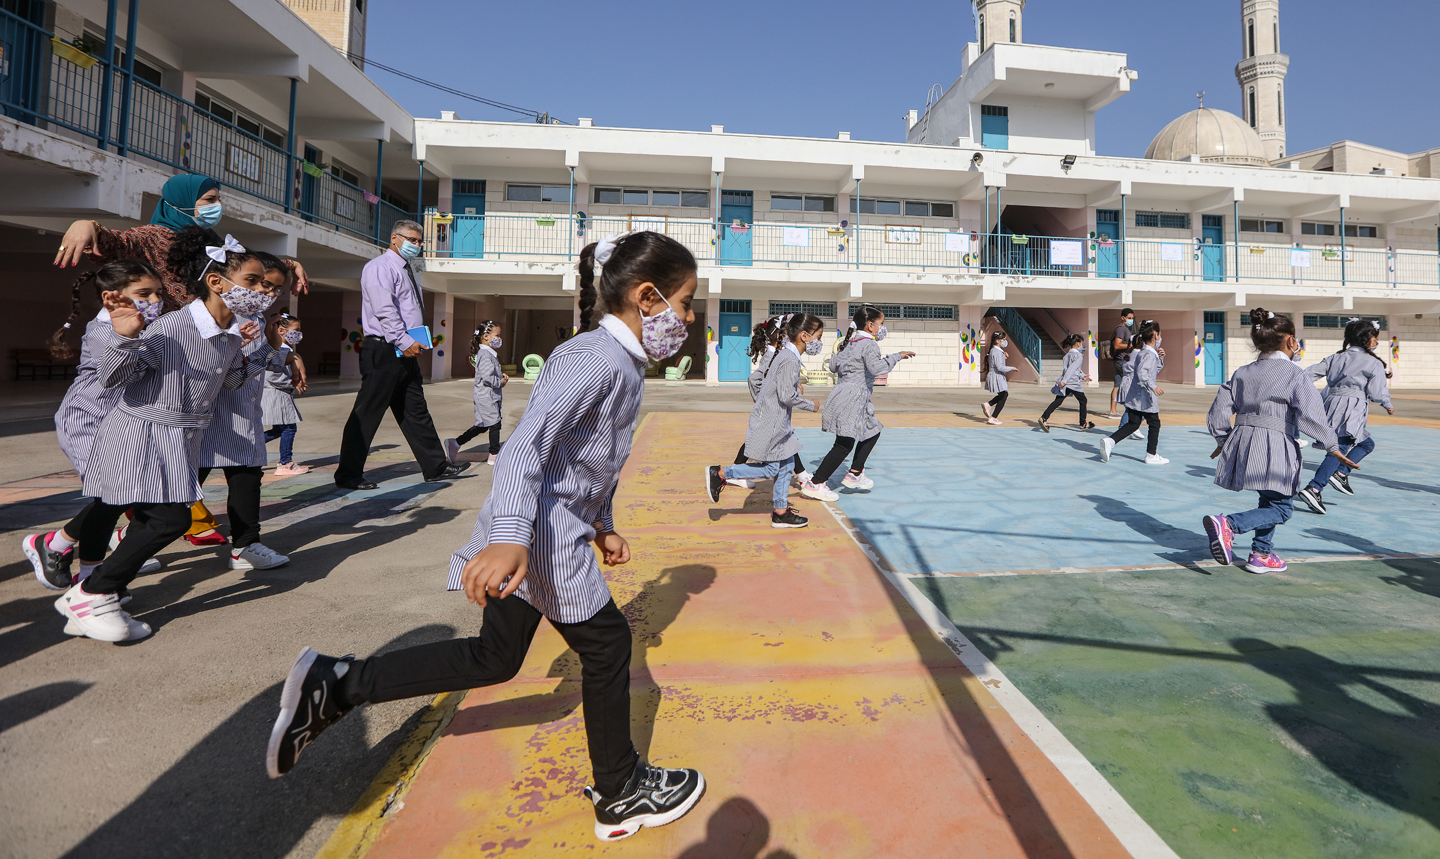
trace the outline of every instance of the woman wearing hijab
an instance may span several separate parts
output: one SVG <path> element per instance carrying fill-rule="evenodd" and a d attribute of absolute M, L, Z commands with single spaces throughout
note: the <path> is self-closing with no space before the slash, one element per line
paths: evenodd
<path fill-rule="evenodd" d="M 223 214 L 218 181 L 197 174 L 181 174 L 167 180 L 162 189 L 162 199 L 156 207 L 150 223 L 125 230 L 111 230 L 92 220 L 74 222 L 63 236 L 53 264 L 62 268 L 79 264 L 88 253 L 97 264 L 120 259 L 135 259 L 144 261 L 161 274 L 164 288 L 161 295 L 165 313 L 193 301 L 183 280 L 169 270 L 166 261 L 172 239 L 183 229 L 198 226 L 209 229 L 217 225 Z M 309 281 L 302 266 L 294 260 L 284 260 L 292 273 L 296 291 L 305 295 Z"/>

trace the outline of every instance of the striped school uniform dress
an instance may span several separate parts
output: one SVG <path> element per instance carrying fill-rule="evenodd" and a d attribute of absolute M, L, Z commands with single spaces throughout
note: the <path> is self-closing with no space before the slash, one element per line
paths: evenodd
<path fill-rule="evenodd" d="M 1053 395 L 1060 396 L 1070 393 L 1083 393 L 1083 359 L 1078 348 L 1065 352 L 1060 373 L 1056 384 L 1052 389 Z"/>
<path fill-rule="evenodd" d="M 769 366 L 749 419 L 747 426 L 745 453 L 752 460 L 764 463 L 781 461 L 791 458 L 803 448 L 791 426 L 793 409 L 797 408 L 807 411 L 814 411 L 813 404 L 799 395 L 799 385 L 802 363 L 798 351 L 792 343 L 787 343 L 778 352 Z"/>
<path fill-rule="evenodd" d="M 121 400 L 101 423 L 83 481 L 83 494 L 113 505 L 145 503 L 192 503 L 203 497 L 196 477 L 202 436 L 211 419 L 215 399 L 222 389 L 237 389 L 263 371 L 268 342 L 252 363 L 241 354 L 240 320 L 221 330 L 202 301 L 195 301 L 180 310 L 166 314 L 146 328 L 139 338 L 131 339 L 112 333 L 108 347 L 97 355 L 97 375 L 102 386 L 124 388 Z"/>
<path fill-rule="evenodd" d="M 902 359 L 899 353 L 882 357 L 877 341 L 863 332 L 855 335 L 850 344 L 831 357 L 829 364 L 829 370 L 837 375 L 837 381 L 825 403 L 822 415 L 822 430 L 843 437 L 861 441 L 879 434 L 884 428 L 876 417 L 872 399 L 873 386 L 877 376 L 889 373 Z"/>
<path fill-rule="evenodd" d="M 1323 396 L 1324 408 L 1329 425 L 1338 437 L 1349 436 L 1358 444 L 1369 438 L 1368 427 L 1368 402 L 1375 402 L 1388 409 L 1392 407 L 1383 363 L 1362 349 L 1351 347 L 1342 352 L 1331 355 L 1308 369 L 1308 376 L 1312 381 L 1324 378 L 1327 385 Z"/>
<path fill-rule="evenodd" d="M 1291 363 L 1282 352 L 1274 352 L 1236 370 L 1229 381 L 1221 385 L 1207 416 L 1207 427 L 1214 438 L 1225 445 L 1216 461 L 1215 485 L 1236 491 L 1269 490 L 1293 497 L 1300 489 L 1303 457 L 1291 436 L 1295 428 L 1314 439 L 1329 452 L 1339 449 L 1335 432 L 1330 428 L 1321 399 L 1306 371 Z"/>
<path fill-rule="evenodd" d="M 620 471 L 629 455 L 642 396 L 646 355 L 640 343 L 624 323 L 608 314 L 600 320 L 599 328 L 570 338 L 554 350 L 536 381 L 524 414 L 496 466 L 492 488 L 479 514 L 471 540 L 451 557 L 448 588 L 459 591 L 464 566 L 491 542 L 529 545 L 528 573 L 515 593 L 553 622 L 578 623 L 591 618 L 612 599 L 591 544 L 596 533 L 593 523 L 608 531 L 613 529 L 612 503 Z"/>
<path fill-rule="evenodd" d="M 264 375 L 264 384 L 261 397 L 261 425 L 267 427 L 296 424 L 304 420 L 294 402 L 295 393 L 292 369 L 286 362 L 279 370 L 267 369 Z"/>
<path fill-rule="evenodd" d="M 120 388 L 106 388 L 99 381 L 97 355 L 107 347 L 114 334 L 108 310 L 102 309 L 97 316 L 88 323 L 82 339 L 79 363 L 76 377 L 62 401 L 55 417 L 57 436 L 60 448 L 70 461 L 79 475 L 83 478 L 95 436 L 104 418 L 119 401 L 123 392 Z"/>
<path fill-rule="evenodd" d="M 765 375 L 775 351 L 775 347 L 767 345 L 762 357 L 757 363 L 754 369 L 747 379 L 747 386 L 753 402 L 757 400 L 764 381 Z"/>
<path fill-rule="evenodd" d="M 482 343 L 475 357 L 474 394 L 475 427 L 489 427 L 501 423 L 502 386 L 502 372 L 497 353 L 487 345 Z"/>
<path fill-rule="evenodd" d="M 264 373 L 284 368 L 289 349 L 285 345 L 276 351 L 262 335 L 242 348 L 242 355 L 259 368 L 239 388 L 221 390 L 215 398 L 211 421 L 203 436 L 198 467 L 207 468 L 237 466 L 260 467 L 268 462 L 261 402 L 265 385 Z M 251 317 L 237 318 L 240 323 L 255 322 L 263 329 L 266 323 L 262 313 Z"/>
<path fill-rule="evenodd" d="M 1159 398 L 1155 391 L 1158 380 L 1158 373 L 1165 363 L 1153 346 L 1148 344 L 1133 354 L 1127 364 L 1128 383 L 1122 389 L 1122 402 L 1127 408 L 1144 413 L 1159 413 Z"/>
<path fill-rule="evenodd" d="M 1005 351 L 998 346 L 992 346 L 989 353 L 989 367 L 984 383 L 984 389 L 988 392 L 996 394 L 1008 391 L 1008 366 Z"/>

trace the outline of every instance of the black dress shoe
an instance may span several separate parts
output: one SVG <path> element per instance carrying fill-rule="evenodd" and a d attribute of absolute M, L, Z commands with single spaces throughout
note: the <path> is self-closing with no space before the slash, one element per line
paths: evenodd
<path fill-rule="evenodd" d="M 337 488 L 352 490 L 373 490 L 379 487 L 376 484 L 362 477 L 346 481 L 336 481 Z"/>
<path fill-rule="evenodd" d="M 429 483 L 439 482 L 457 476 L 470 468 L 472 464 L 471 462 L 461 462 L 459 463 L 447 463 L 436 475 L 425 478 L 424 482 Z"/>

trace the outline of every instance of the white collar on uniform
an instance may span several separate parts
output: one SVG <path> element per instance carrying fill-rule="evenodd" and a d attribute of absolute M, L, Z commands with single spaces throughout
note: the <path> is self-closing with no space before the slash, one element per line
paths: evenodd
<path fill-rule="evenodd" d="M 785 342 L 785 346 L 787 349 L 798 357 L 800 357 L 800 353 L 799 349 L 795 346 L 793 342 L 787 339 Z"/>
<path fill-rule="evenodd" d="M 233 314 L 232 325 L 227 329 L 221 329 L 216 322 L 203 301 L 198 299 L 190 302 L 187 306 L 195 322 L 198 331 L 202 337 L 209 339 L 220 334 L 228 334 L 240 336 L 241 317 L 237 314 Z"/>
<path fill-rule="evenodd" d="M 613 337 L 631 354 L 641 361 L 648 361 L 648 357 L 640 343 L 628 325 L 613 315 L 607 314 L 601 318 L 598 324 Z"/>
<path fill-rule="evenodd" d="M 852 341 L 856 339 L 875 339 L 874 335 L 870 334 L 869 332 L 862 329 L 857 329 L 851 337 Z"/>
<path fill-rule="evenodd" d="M 96 320 L 111 323 L 111 318 L 108 309 L 102 307 L 95 318 Z"/>
<path fill-rule="evenodd" d="M 1289 361 L 1291 360 L 1281 351 L 1277 351 L 1268 353 L 1261 354 L 1257 360 L 1267 360 L 1279 359 Z"/>
<path fill-rule="evenodd" d="M 479 347 L 488 351 L 494 356 L 498 358 L 498 354 L 490 345 L 485 343 L 481 343 Z"/>

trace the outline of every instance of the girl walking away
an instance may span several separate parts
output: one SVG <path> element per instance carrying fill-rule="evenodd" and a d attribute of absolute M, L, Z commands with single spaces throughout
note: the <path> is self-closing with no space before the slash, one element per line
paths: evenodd
<path fill-rule="evenodd" d="M 1372 351 L 1378 344 L 1379 323 L 1356 319 L 1347 325 L 1341 350 L 1308 369 L 1308 377 L 1312 380 L 1324 378 L 1327 384 L 1323 398 L 1327 420 L 1349 459 L 1358 463 L 1375 449 L 1375 440 L 1368 432 L 1368 403 L 1379 403 L 1390 415 L 1394 414 L 1386 381 L 1389 371 L 1383 361 Z M 1328 511 L 1321 494 L 1327 484 L 1346 495 L 1354 495 L 1348 481 L 1349 468 L 1337 458 L 1327 457 L 1317 469 L 1314 476 L 1299 493 L 1300 499 L 1315 513 L 1323 515 Z"/>
<path fill-rule="evenodd" d="M 1157 385 L 1158 373 L 1165 364 L 1158 350 L 1163 340 L 1158 323 L 1148 319 L 1140 325 L 1134 340 L 1135 347 L 1128 360 L 1128 385 L 1122 385 L 1122 401 L 1126 407 L 1125 420 L 1115 433 L 1102 440 L 1101 460 L 1108 462 L 1115 445 L 1136 431 L 1144 421 L 1148 426 L 1146 465 L 1163 465 L 1170 461 L 1157 453 L 1160 424 L 1158 410 L 1159 398 L 1165 392 Z"/>
<path fill-rule="evenodd" d="M 609 565 L 628 563 L 631 548 L 614 530 L 612 500 L 619 473 L 629 454 L 641 399 L 646 362 L 671 357 L 684 341 L 697 281 L 695 259 L 673 238 L 649 231 L 613 236 L 582 249 L 579 261 L 581 332 L 556 348 L 536 382 L 523 417 L 510 438 L 471 539 L 451 560 L 449 584 L 484 609 L 479 636 L 418 646 L 364 659 L 324 656 L 306 648 L 288 674 L 267 752 L 267 768 L 272 779 L 292 769 L 299 754 L 324 730 L 358 705 L 495 685 L 517 674 L 542 617 L 547 618 L 581 660 L 583 711 L 595 785 L 585 790 L 596 812 L 596 837 L 608 842 L 677 820 L 691 809 L 705 791 L 705 780 L 695 769 L 661 769 L 641 761 L 631 741 L 629 681 L 632 635 L 597 564 L 593 542 Z M 596 331 L 586 331 L 596 300 L 595 263 L 603 265 L 598 291 L 607 312 Z"/>
<path fill-rule="evenodd" d="M 802 483 L 801 495 L 819 500 L 834 501 L 840 496 L 826 485 L 834 472 L 853 449 L 854 455 L 851 466 L 841 481 L 844 486 L 854 489 L 871 489 L 875 482 L 863 473 L 868 459 L 884 426 L 877 420 L 871 396 L 876 376 L 888 373 L 901 361 L 915 356 L 914 352 L 903 351 L 882 357 L 878 344 L 887 334 L 883 313 L 873 305 L 865 304 L 856 309 L 847 334 L 829 363 L 829 369 L 839 377 L 826 402 L 822 416 L 822 430 L 837 435 L 834 444 L 810 480 Z"/>
<path fill-rule="evenodd" d="M 1083 389 L 1083 383 L 1092 380 L 1088 375 L 1083 375 L 1083 356 L 1078 346 L 1086 340 L 1082 335 L 1071 334 L 1062 341 L 1061 346 L 1065 352 L 1059 377 L 1052 392 L 1056 397 L 1040 417 L 1040 426 L 1047 434 L 1050 430 L 1048 421 L 1057 408 L 1064 402 L 1067 396 L 1075 396 L 1079 410 L 1079 430 L 1087 430 L 1093 428 L 1095 424 L 1087 421 L 1087 399 Z"/>
<path fill-rule="evenodd" d="M 80 361 L 76 376 L 56 412 L 55 423 L 59 446 L 83 480 L 98 427 L 124 393 L 120 388 L 105 388 L 99 376 L 98 358 L 109 345 L 114 332 L 109 311 L 104 308 L 86 325 L 79 349 Z M 145 325 L 159 317 L 161 284 L 157 273 L 149 265 L 131 259 L 104 264 L 99 269 L 80 276 L 73 285 L 70 317 L 50 339 L 50 352 L 56 359 L 70 359 L 77 351 L 67 340 L 79 318 L 81 288 L 93 281 L 99 299 L 135 309 Z M 100 501 L 91 497 L 85 507 L 60 531 L 28 535 L 21 544 L 39 583 L 51 590 L 66 590 L 74 584 L 71 568 L 84 523 Z M 88 544 L 80 558 L 80 579 L 86 576 L 104 560 L 107 544 Z M 159 563 L 151 558 L 147 572 L 159 570 Z"/>
<path fill-rule="evenodd" d="M 810 314 L 790 314 L 782 322 L 785 341 L 768 366 L 747 426 L 745 454 L 760 464 L 714 465 L 706 467 L 706 492 L 712 503 L 717 502 L 729 478 L 756 479 L 773 478 L 771 526 L 775 528 L 803 528 L 809 521 L 788 505 L 788 494 L 794 459 L 802 447 L 791 426 L 792 410 L 818 411 L 818 402 L 800 397 L 801 349 L 808 355 L 818 355 L 821 351 L 823 320 Z"/>
<path fill-rule="evenodd" d="M 982 404 L 982 409 L 990 425 L 1000 425 L 999 415 L 1008 399 L 1008 374 L 1019 369 L 1008 367 L 1005 350 L 1008 346 L 1008 336 L 1005 331 L 998 329 L 991 336 L 991 346 L 982 359 L 981 371 L 985 378 L 984 383 L 985 390 L 996 395 L 988 403 Z"/>
<path fill-rule="evenodd" d="M 753 403 L 758 399 L 766 373 L 777 349 L 785 340 L 784 328 L 782 324 L 786 317 L 781 315 L 757 324 L 752 331 L 752 340 L 747 352 L 755 366 L 747 380 L 747 386 Z M 793 479 L 799 486 L 811 478 L 811 473 L 805 470 L 800 456 L 797 452 L 793 459 Z M 725 483 L 747 489 L 753 488 L 754 480 L 730 478 Z M 737 465 L 744 465 L 750 461 L 745 452 L 745 444 L 743 441 L 733 463 Z"/>
<path fill-rule="evenodd" d="M 290 559 L 261 543 L 261 480 L 268 457 L 262 399 L 266 384 L 262 374 L 249 375 L 241 387 L 219 391 L 214 400 L 210 424 L 204 431 L 200 451 L 198 479 L 202 487 L 213 469 L 222 468 L 228 486 L 227 507 L 231 547 L 227 556 L 229 570 L 268 570 L 287 564 Z M 263 277 L 251 294 L 232 306 L 238 319 L 255 323 L 257 327 L 265 324 L 264 313 L 284 289 L 288 272 L 279 259 L 263 251 L 252 254 L 263 270 Z M 279 332 L 280 317 L 276 316 L 270 325 L 278 330 L 273 350 L 268 342 L 254 341 L 241 350 L 249 361 L 264 364 L 263 371 L 274 372 L 286 368 L 292 351 Z M 212 261 L 204 253 L 194 254 L 192 249 L 203 246 L 204 234 L 197 229 L 180 233 L 172 247 L 172 267 L 179 269 L 187 258 L 197 271 Z"/>
<path fill-rule="evenodd" d="M 121 512 L 129 506 L 135 515 L 118 547 L 89 577 L 69 588 L 55 603 L 66 620 L 65 632 L 107 642 L 148 637 L 151 628 L 119 609 L 123 593 L 145 561 L 186 531 L 191 522 L 189 507 L 202 495 L 196 476 L 202 432 L 210 422 L 214 400 L 223 387 L 232 390 L 259 376 L 281 339 L 276 321 L 266 327 L 267 345 L 252 356 L 242 354 L 242 347 L 260 335 L 260 325 L 242 320 L 235 311 L 252 309 L 263 288 L 264 270 L 260 262 L 231 239 L 223 245 L 198 248 L 208 265 L 192 259 L 186 267 L 195 274 L 190 286 L 198 300 L 146 327 L 139 311 L 124 298 L 107 296 L 105 304 L 114 330 L 105 349 L 97 357 L 97 376 L 102 386 L 124 388 L 121 399 L 100 424 L 83 479 L 83 494 L 100 500 L 83 525 L 79 554 L 98 558 L 97 546 L 105 545 Z"/>
<path fill-rule="evenodd" d="M 488 432 L 489 444 L 486 463 L 494 467 L 500 448 L 502 389 L 508 382 L 509 377 L 502 372 L 497 351 L 502 343 L 500 323 L 485 320 L 476 328 L 471 349 L 471 361 L 475 369 L 473 398 L 475 410 L 475 425 L 457 438 L 445 440 L 447 455 L 451 462 L 457 461 L 460 447 L 468 443 L 482 432 Z"/>
<path fill-rule="evenodd" d="M 1257 491 L 1259 508 L 1241 513 L 1205 516 L 1202 520 L 1214 559 L 1224 565 L 1234 564 L 1233 535 L 1254 531 L 1251 553 L 1243 568 L 1257 574 L 1284 571 L 1288 565 L 1274 552 L 1273 537 L 1276 527 L 1289 519 L 1293 512 L 1293 498 L 1299 488 L 1302 465 L 1300 450 L 1290 437 L 1291 428 L 1297 427 L 1342 464 L 1357 467 L 1340 452 L 1338 440 L 1326 419 L 1324 407 L 1309 375 L 1289 360 L 1298 346 L 1292 319 L 1257 308 L 1250 312 L 1252 342 L 1260 353 L 1257 360 L 1236 370 L 1229 381 L 1221 386 L 1207 416 L 1207 425 L 1218 445 L 1210 458 L 1217 459 L 1215 484 L 1234 491 Z"/>
<path fill-rule="evenodd" d="M 266 443 L 280 438 L 280 461 L 274 473 L 278 477 L 302 475 L 311 471 L 310 467 L 294 465 L 293 446 L 299 423 L 303 420 L 294 402 L 295 396 L 303 394 L 308 386 L 304 379 L 295 379 L 292 364 L 296 357 L 294 351 L 302 340 L 301 320 L 283 311 L 280 315 L 280 325 L 284 342 L 291 352 L 286 364 L 278 370 L 267 370 L 261 398 L 262 425 L 271 427 L 263 433 Z M 267 269 L 267 279 L 271 278 L 271 270 Z"/>

